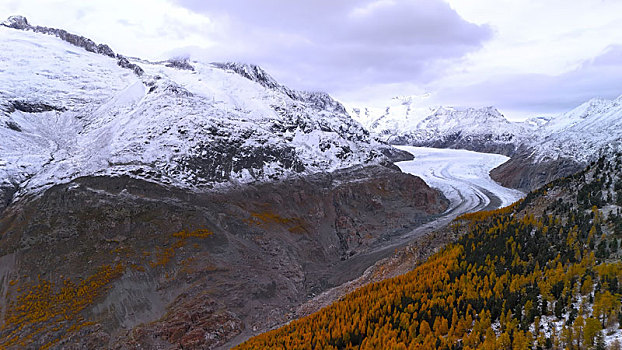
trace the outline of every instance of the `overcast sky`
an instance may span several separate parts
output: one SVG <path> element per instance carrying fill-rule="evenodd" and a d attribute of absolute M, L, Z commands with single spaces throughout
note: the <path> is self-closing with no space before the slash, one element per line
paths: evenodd
<path fill-rule="evenodd" d="M 614 98 L 622 94 L 622 0 L 337 0 L 144 0 L 65 0 L 0 0 L 0 15 L 23 14 L 32 24 L 63 28 L 110 45 L 115 51 L 131 56 L 153 59 L 190 55 L 194 59 L 210 61 L 239 61 L 261 65 L 278 80 L 292 88 L 326 91 L 348 105 L 383 105 L 393 96 L 418 95 L 422 105 L 475 106 L 496 106 L 511 120 L 539 114 L 563 112 L 593 97 Z"/>

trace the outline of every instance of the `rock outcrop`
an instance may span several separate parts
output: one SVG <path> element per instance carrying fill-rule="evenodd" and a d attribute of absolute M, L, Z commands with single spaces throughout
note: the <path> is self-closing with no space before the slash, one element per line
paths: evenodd
<path fill-rule="evenodd" d="M 490 173 L 491 178 L 506 187 L 518 189 L 524 192 L 528 192 L 536 189 L 554 180 L 571 175 L 583 169 L 586 165 L 569 158 L 560 158 L 553 160 L 542 160 L 538 161 L 534 160 L 530 151 L 523 151 L 516 154 L 509 160 L 505 163 L 494 169 Z"/>
<path fill-rule="evenodd" d="M 175 59 L 169 59 L 165 65 L 168 67 L 177 68 L 177 69 L 193 71 L 195 70 L 193 66 L 188 62 L 188 59 L 183 59 L 179 58 Z"/>

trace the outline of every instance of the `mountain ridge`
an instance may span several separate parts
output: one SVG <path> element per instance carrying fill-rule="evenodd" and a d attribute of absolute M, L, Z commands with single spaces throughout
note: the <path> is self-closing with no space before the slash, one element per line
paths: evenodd
<path fill-rule="evenodd" d="M 469 108 L 460 109 L 449 107 L 420 108 L 410 100 L 396 99 L 391 106 L 383 109 L 365 109 L 351 108 L 352 115 L 382 141 L 392 144 L 435 147 L 440 148 L 462 148 L 479 151 L 509 155 L 513 154 L 518 146 L 527 135 L 528 126 L 521 123 L 510 123 L 495 107 Z"/>
<path fill-rule="evenodd" d="M 22 196 L 80 176 L 95 175 L 127 175 L 165 184 L 193 188 L 212 188 L 258 181 L 271 181 L 285 177 L 331 171 L 361 164 L 377 164 L 389 161 L 383 154 L 392 155 L 399 152 L 370 138 L 369 133 L 348 115 L 344 107 L 326 93 L 295 91 L 277 82 L 259 66 L 236 63 L 207 63 L 178 58 L 156 63 L 115 54 L 106 44 L 96 44 L 89 39 L 58 29 L 30 25 L 24 17 L 12 16 L 0 28 L 6 62 L 16 62 L 16 56 L 28 63 L 29 70 L 17 65 L 2 72 L 3 91 L 0 95 L 0 135 L 8 141 L 0 147 L 0 202 L 9 203 L 13 195 Z M 31 154 L 26 160 L 21 153 L 25 148 Z"/>

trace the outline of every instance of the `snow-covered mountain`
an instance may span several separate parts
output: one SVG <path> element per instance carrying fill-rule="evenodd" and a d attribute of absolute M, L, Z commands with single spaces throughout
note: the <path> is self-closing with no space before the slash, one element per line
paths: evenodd
<path fill-rule="evenodd" d="M 360 124 L 350 117 L 343 106 L 326 94 L 295 91 L 280 85 L 258 66 L 231 63 L 215 64 L 183 60 L 152 62 L 117 55 L 106 45 L 97 45 L 88 39 L 62 30 L 31 25 L 22 17 L 12 17 L 0 26 L 0 152 L 0 198 L 0 202 L 9 200 L 14 192 L 29 193 L 85 175 L 126 175 L 186 188 L 210 187 L 261 180 L 280 179 L 291 175 L 330 171 L 355 165 L 383 161 L 379 145 Z"/>
<path fill-rule="evenodd" d="M 422 107 L 417 104 L 418 99 L 407 96 L 404 97 L 400 96 L 392 99 L 386 107 L 349 107 L 350 114 L 366 128 L 375 134 L 388 141 L 400 131 L 412 131 L 426 117 L 434 112 L 435 108 Z"/>
<path fill-rule="evenodd" d="M 540 158 L 554 158 L 559 157 L 572 158 L 580 162 L 587 162 L 593 160 L 596 154 L 610 150 L 622 150 L 622 96 L 612 100 L 595 98 L 588 101 L 568 112 L 555 116 L 538 128 L 539 138 L 532 146 Z"/>
<path fill-rule="evenodd" d="M 391 144 L 465 149 L 483 152 L 498 153 L 511 156 L 510 160 L 491 172 L 492 178 L 506 186 L 528 191 L 536 188 L 554 179 L 572 174 L 604 153 L 622 150 L 622 96 L 613 100 L 593 99 L 568 112 L 551 116 L 536 116 L 522 122 L 509 121 L 493 107 L 459 109 L 444 107 L 422 108 L 417 98 L 395 98 L 384 108 L 350 108 L 351 115 L 365 126 L 378 139 Z"/>
<path fill-rule="evenodd" d="M 510 155 L 519 150 L 529 150 L 534 162 L 562 158 L 567 158 L 583 164 L 595 158 L 603 148 L 621 149 L 622 133 L 622 96 L 613 100 L 593 99 L 568 112 L 548 117 L 535 117 L 522 122 L 513 122 L 506 119 L 499 111 L 492 107 L 459 109 L 446 107 L 424 108 L 417 106 L 417 102 L 410 99 L 400 98 L 393 99 L 387 108 L 351 108 L 350 113 L 378 138 L 392 144 L 439 147 L 440 148 L 462 148 L 499 153 Z"/>
<path fill-rule="evenodd" d="M 418 107 L 417 102 L 407 98 L 394 98 L 389 106 L 385 108 L 351 108 L 350 112 L 354 118 L 360 122 L 380 139 L 393 144 L 436 147 L 443 148 L 465 148 L 473 150 L 500 153 L 508 155 L 512 154 L 519 145 L 527 141 L 531 136 L 532 125 L 524 123 L 516 123 L 508 121 L 499 111 L 492 107 L 459 109 L 447 107 L 426 108 Z"/>

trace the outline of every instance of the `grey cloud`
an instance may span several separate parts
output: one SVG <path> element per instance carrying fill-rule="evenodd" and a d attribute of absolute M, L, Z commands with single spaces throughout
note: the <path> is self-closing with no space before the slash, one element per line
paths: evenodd
<path fill-rule="evenodd" d="M 464 20 L 442 0 L 362 1 L 349 0 L 335 1 L 322 0 L 314 1 L 266 0 L 218 1 L 178 0 L 177 3 L 193 11 L 206 14 L 222 23 L 223 29 L 215 38 L 219 44 L 209 50 L 184 49 L 174 54 L 187 53 L 215 60 L 235 60 L 262 65 L 280 80 L 297 88 L 335 92 L 356 89 L 365 84 L 408 82 L 425 82 L 441 73 L 429 70 L 431 62 L 457 58 L 479 48 L 483 42 L 491 37 L 492 33 L 489 27 L 475 25 Z M 374 3 L 380 4 L 369 12 L 359 10 Z"/>
<path fill-rule="evenodd" d="M 584 63 L 583 66 L 585 68 L 595 67 L 618 66 L 622 65 L 622 46 L 611 46 L 606 49 L 604 53 L 590 61 Z"/>
<path fill-rule="evenodd" d="M 457 87 L 444 87 L 439 90 L 435 99 L 439 101 L 450 101 L 456 105 L 493 105 L 501 109 L 514 110 L 536 113 L 553 113 L 571 109 L 592 98 L 597 97 L 611 99 L 622 95 L 622 46 L 611 46 L 600 55 L 584 62 L 575 70 L 556 76 L 533 74 L 512 75 L 496 76 L 482 83 L 469 86 Z"/>

